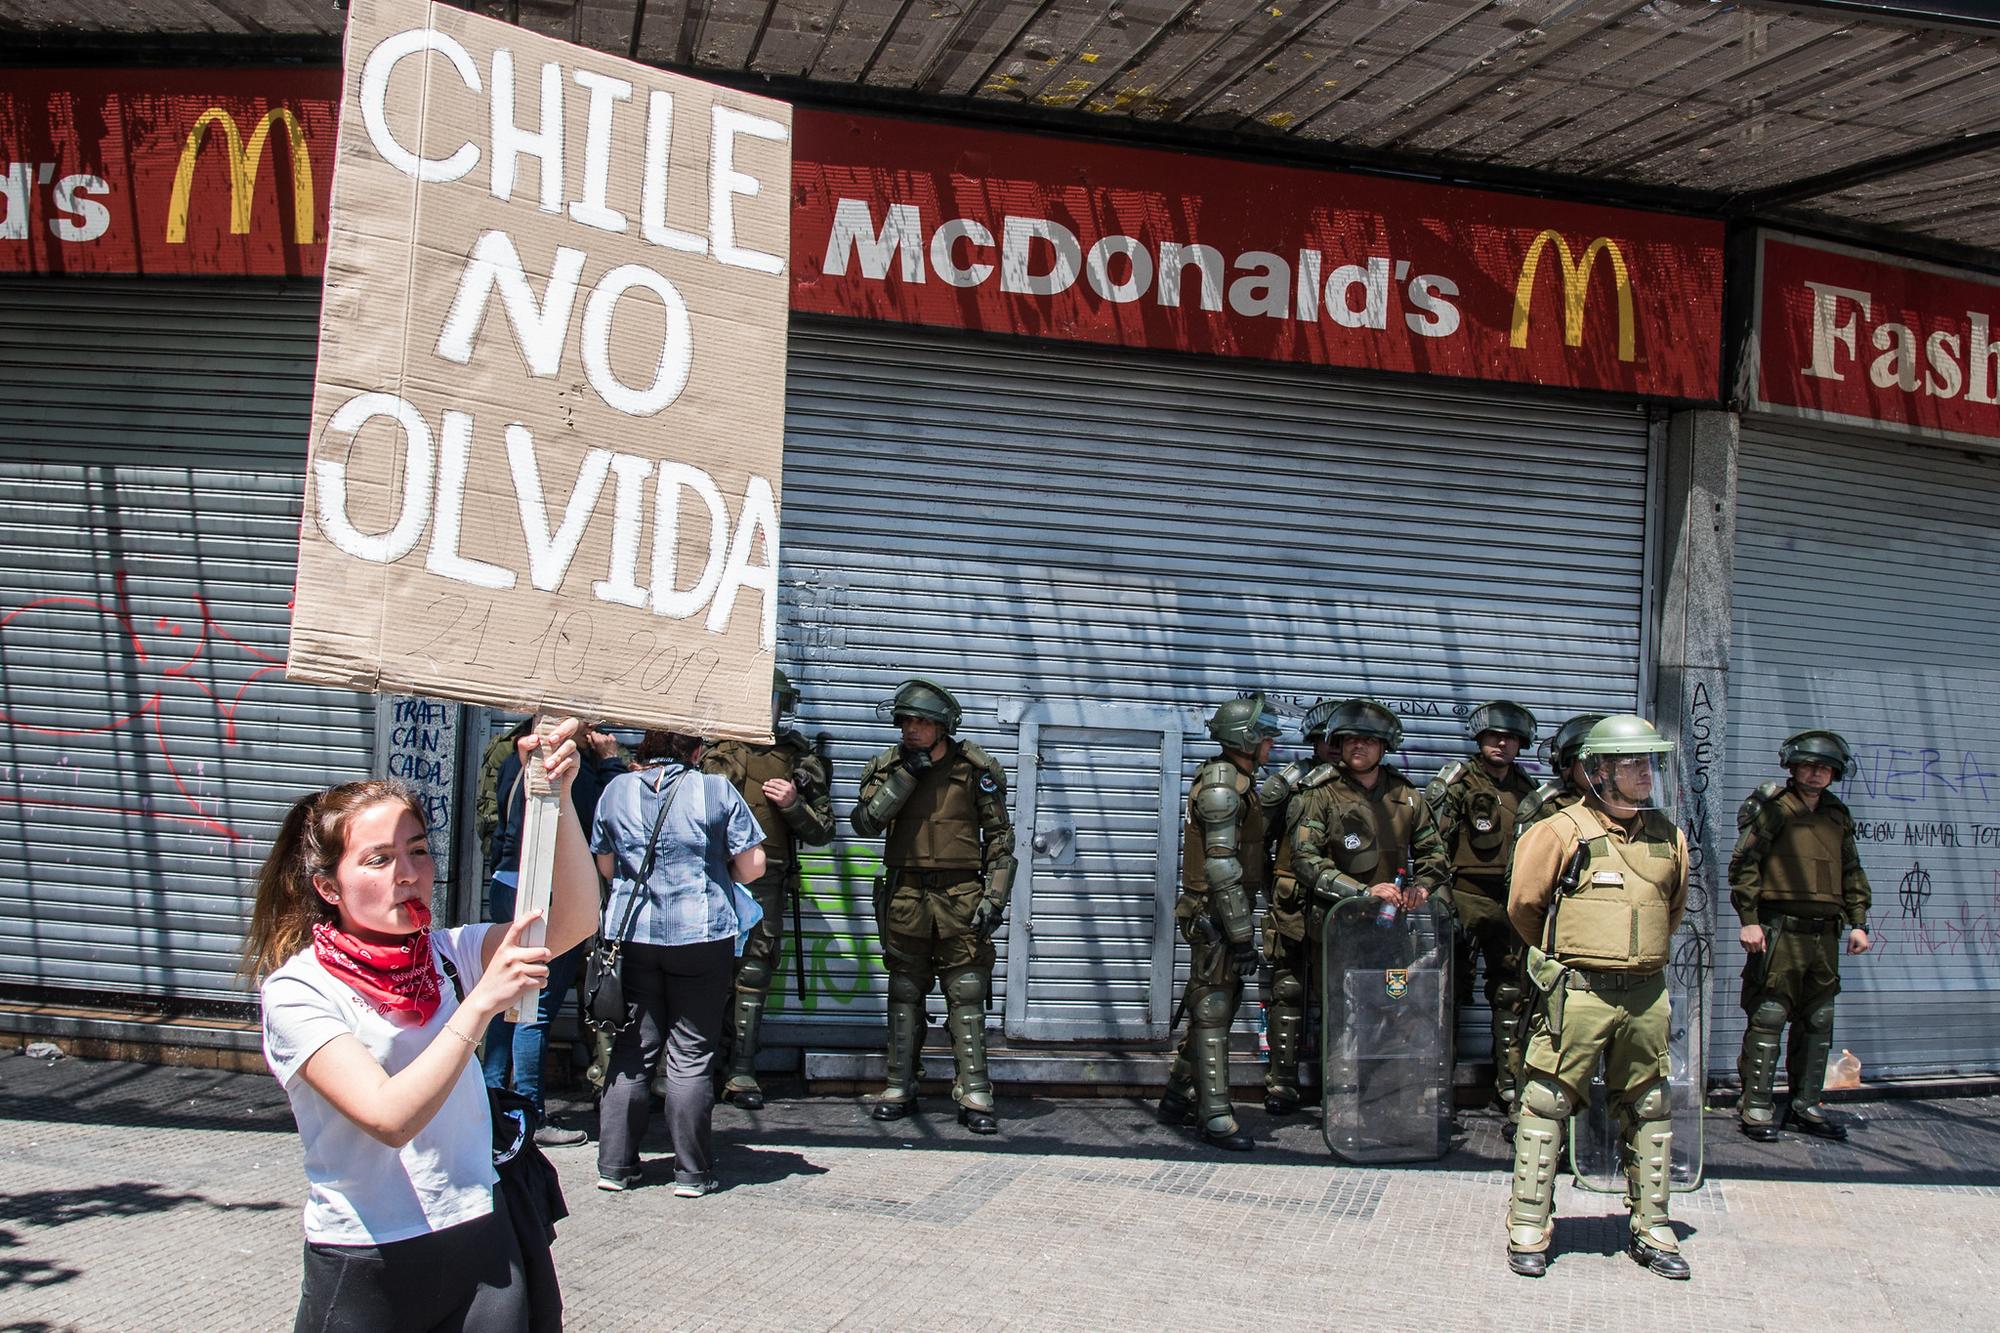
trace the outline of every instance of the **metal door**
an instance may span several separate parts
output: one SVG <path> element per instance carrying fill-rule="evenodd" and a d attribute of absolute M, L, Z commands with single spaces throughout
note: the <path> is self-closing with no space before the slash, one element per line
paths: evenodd
<path fill-rule="evenodd" d="M 1010 1037 L 1041 1040 L 1158 1039 L 1165 1037 L 1173 1003 L 1174 954 L 1173 911 L 1177 875 L 1182 721 L 1177 710 L 1068 703 L 1042 703 L 1021 710 L 1015 813 L 1019 867 L 1010 915 L 1005 1030 Z"/>

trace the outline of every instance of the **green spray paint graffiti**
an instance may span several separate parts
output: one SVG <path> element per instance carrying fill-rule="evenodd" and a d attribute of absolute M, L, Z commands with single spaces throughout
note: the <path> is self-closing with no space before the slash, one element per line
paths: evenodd
<path fill-rule="evenodd" d="M 886 979 L 873 914 L 873 883 L 883 869 L 879 855 L 865 849 L 838 845 L 801 856 L 801 919 L 804 941 L 790 938 L 790 920 L 785 921 L 786 957 L 780 977 L 774 979 L 766 1010 L 771 1015 L 808 1014 L 857 1006 L 879 991 L 876 978 Z M 806 990 L 802 1000 L 795 992 L 797 983 L 792 951 L 803 946 L 806 963 Z"/>

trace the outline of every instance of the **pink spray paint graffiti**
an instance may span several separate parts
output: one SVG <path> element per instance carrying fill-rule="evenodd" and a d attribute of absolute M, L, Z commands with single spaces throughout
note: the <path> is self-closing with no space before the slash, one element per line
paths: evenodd
<path fill-rule="evenodd" d="M 213 803 L 194 791 L 176 756 L 161 713 L 170 690 L 189 689 L 206 698 L 222 724 L 221 742 L 226 748 L 236 745 L 237 717 L 247 692 L 264 676 L 283 669 L 284 662 L 235 636 L 216 620 L 205 597 L 191 594 L 198 615 L 185 622 L 160 615 L 144 626 L 133 614 L 125 570 L 117 570 L 113 603 L 90 597 L 59 595 L 34 599 L 0 617 L 0 669 L 11 670 L 36 657 L 37 647 L 12 648 L 7 637 L 26 642 L 39 624 L 47 641 L 72 644 L 91 635 L 99 636 L 106 680 L 129 683 L 123 705 L 106 693 L 113 715 L 93 725 L 49 725 L 57 719 L 21 715 L 9 696 L 0 696 L 0 728 L 33 735 L 66 738 L 101 736 L 127 729 L 148 730 L 187 812 L 77 801 L 30 790 L 18 781 L 12 791 L 0 790 L 0 804 L 31 808 L 91 810 L 164 820 L 204 829 L 237 843 L 245 837 L 221 818 Z M 197 673 L 203 665 L 213 666 L 212 654 L 226 648 L 240 652 L 256 664 L 242 683 L 225 697 Z M 94 623 L 74 624 L 79 615 Z M 116 711 L 137 699 L 127 712 Z"/>

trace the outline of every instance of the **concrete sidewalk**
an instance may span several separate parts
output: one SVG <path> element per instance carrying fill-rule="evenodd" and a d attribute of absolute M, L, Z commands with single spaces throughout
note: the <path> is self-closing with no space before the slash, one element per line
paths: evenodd
<path fill-rule="evenodd" d="M 1155 1124 L 1145 1101 L 1003 1101 L 1003 1137 L 979 1141 L 958 1128 L 941 1098 L 911 1122 L 878 1126 L 854 1100 L 779 1101 L 756 1115 L 718 1108 L 721 1192 L 701 1200 L 674 1199 L 664 1186 L 609 1196 L 594 1190 L 594 1148 L 553 1151 L 573 1210 L 556 1244 L 571 1330 L 994 1328 L 1018 1330 L 1333 1327 L 1518 1330 L 1642 1325 L 1717 1329 L 1901 1329 L 1961 1333 L 2000 1326 L 1994 1235 L 2000 1223 L 2000 1098 L 1888 1102 L 1842 1107 L 1856 1134 L 1848 1146 L 1788 1139 L 1767 1149 L 1740 1139 L 1726 1115 L 1710 1118 L 1709 1183 L 1675 1202 L 1695 1280 L 1669 1285 L 1624 1259 L 1621 1202 L 1561 1186 L 1555 1264 L 1539 1284 L 1509 1275 L 1502 1259 L 1507 1156 L 1491 1115 L 1467 1113 L 1463 1142 L 1445 1161 L 1425 1168 L 1365 1169 L 1332 1165 L 1310 1114 L 1277 1123 L 1250 1105 L 1239 1108 L 1261 1150 L 1248 1158 L 1213 1152 Z M 300 1147 L 282 1093 L 268 1076 L 0 1055 L 0 1330 L 276 1330 L 290 1327 L 299 1274 Z M 669 1179 L 663 1163 L 649 1151 L 649 1182 Z"/>

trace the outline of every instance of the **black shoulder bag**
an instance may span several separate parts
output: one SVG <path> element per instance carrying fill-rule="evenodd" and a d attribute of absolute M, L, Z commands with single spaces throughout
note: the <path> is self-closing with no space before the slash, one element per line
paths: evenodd
<path fill-rule="evenodd" d="M 587 1022 L 595 1030 L 612 1036 L 623 1031 L 633 1021 L 625 1000 L 620 971 L 620 955 L 655 865 L 660 833 L 679 786 L 692 769 L 688 768 L 676 775 L 663 792 L 630 900 L 617 931 L 606 939 L 602 929 L 585 962 L 582 1011 Z"/>
<path fill-rule="evenodd" d="M 537 1118 L 532 1101 L 511 1089 L 488 1085 L 492 1159 L 507 1206 L 509 1219 L 519 1244 L 530 1312 L 530 1333 L 560 1333 L 562 1326 L 562 1300 L 550 1253 L 557 1221 L 569 1216 L 556 1171 L 534 1140 Z M 464 990 L 455 966 L 441 949 L 435 955 L 461 1005 L 464 1000 Z"/>

